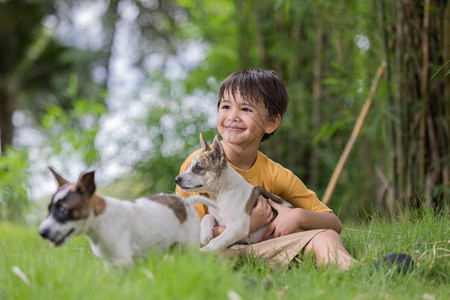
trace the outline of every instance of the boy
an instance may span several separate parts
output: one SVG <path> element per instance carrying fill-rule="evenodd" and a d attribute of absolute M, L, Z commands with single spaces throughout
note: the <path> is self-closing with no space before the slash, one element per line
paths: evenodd
<path fill-rule="evenodd" d="M 289 97 L 284 82 L 272 71 L 257 69 L 244 69 L 233 73 L 224 80 L 219 89 L 217 124 L 217 128 L 222 138 L 221 142 L 230 165 L 250 183 L 261 187 L 293 204 L 294 208 L 287 208 L 260 196 L 250 218 L 250 233 L 268 223 L 272 218 L 272 208 L 278 211 L 278 215 L 268 228 L 261 242 L 238 250 L 228 249 L 224 251 L 225 256 L 238 253 L 254 253 L 260 256 L 286 264 L 292 260 L 299 254 L 313 254 L 317 265 L 337 264 L 340 269 L 347 269 L 356 261 L 346 250 L 339 235 L 342 229 L 342 224 L 334 213 L 318 199 L 315 193 L 306 188 L 300 179 L 289 170 L 271 160 L 258 150 L 261 142 L 269 138 L 278 128 L 289 101 Z M 180 174 L 188 168 L 191 161 L 202 150 L 197 150 L 189 156 L 180 168 Z M 196 209 L 201 219 L 207 212 L 207 208 L 201 204 L 197 204 Z M 214 237 L 222 233 L 225 228 L 217 225 L 214 229 Z M 177 187 L 176 192 L 184 197 L 190 195 Z M 264 240 L 273 233 L 274 239 Z M 296 233 L 297 228 L 301 228 L 305 231 Z"/>

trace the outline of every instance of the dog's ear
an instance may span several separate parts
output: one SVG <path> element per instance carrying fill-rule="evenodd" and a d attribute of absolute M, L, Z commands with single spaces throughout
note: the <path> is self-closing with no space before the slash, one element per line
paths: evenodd
<path fill-rule="evenodd" d="M 95 171 L 91 170 L 93 171 L 88 171 L 81 174 L 79 179 L 77 183 L 77 186 L 80 191 L 89 195 L 93 195 L 96 189 L 95 178 Z"/>
<path fill-rule="evenodd" d="M 200 141 L 204 152 L 205 151 L 210 151 L 211 149 L 209 145 L 205 140 L 201 132 L 200 134 Z"/>
<path fill-rule="evenodd" d="M 210 157 L 213 163 L 216 164 L 220 164 L 224 162 L 226 163 L 226 158 L 225 153 L 223 147 L 219 141 L 218 138 L 217 134 L 214 139 L 211 151 Z"/>
<path fill-rule="evenodd" d="M 51 167 L 49 167 L 49 169 L 52 173 L 58 184 L 58 187 L 65 185 L 70 183 L 63 177 L 54 169 Z"/>

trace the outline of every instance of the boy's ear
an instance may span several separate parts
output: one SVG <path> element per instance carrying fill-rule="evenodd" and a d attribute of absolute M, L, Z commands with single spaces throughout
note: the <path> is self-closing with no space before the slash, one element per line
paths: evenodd
<path fill-rule="evenodd" d="M 200 141 L 204 152 L 205 151 L 210 151 L 211 149 L 207 142 L 205 140 L 201 132 L 200 134 Z"/>
<path fill-rule="evenodd" d="M 211 160 L 214 164 L 219 164 L 225 161 L 226 163 L 226 159 L 224 150 L 221 144 L 218 139 L 218 138 L 217 134 L 214 139 L 212 147 L 210 156 Z"/>
<path fill-rule="evenodd" d="M 93 195 L 96 189 L 96 186 L 94 178 L 95 171 L 91 170 L 93 171 L 88 171 L 80 175 L 80 177 L 78 181 L 77 186 L 81 191 L 81 192 L 86 193 L 89 195 Z"/>
<path fill-rule="evenodd" d="M 280 126 L 282 118 L 281 115 L 277 114 L 273 116 L 271 116 L 269 121 L 266 127 L 265 128 L 265 133 L 267 134 L 271 134 L 276 131 L 279 126 Z"/>

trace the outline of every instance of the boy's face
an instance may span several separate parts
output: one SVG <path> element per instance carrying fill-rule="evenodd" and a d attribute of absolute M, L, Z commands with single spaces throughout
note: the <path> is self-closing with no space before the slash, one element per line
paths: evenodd
<path fill-rule="evenodd" d="M 218 110 L 217 121 L 217 128 L 223 139 L 225 141 L 229 143 L 242 145 L 252 143 L 260 143 L 265 133 L 269 134 L 275 131 L 280 123 L 274 118 L 270 118 L 267 109 L 262 101 L 254 101 L 250 102 L 242 97 L 238 91 L 233 96 L 229 91 L 225 91 L 220 103 Z"/>

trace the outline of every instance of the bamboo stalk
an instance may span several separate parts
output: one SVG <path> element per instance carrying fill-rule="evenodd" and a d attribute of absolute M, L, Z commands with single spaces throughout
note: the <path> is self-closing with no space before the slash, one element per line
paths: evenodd
<path fill-rule="evenodd" d="M 393 128 L 395 137 L 395 151 L 393 159 L 395 162 L 396 169 L 394 171 L 393 178 L 395 178 L 397 183 L 395 196 L 402 205 L 405 198 L 405 188 L 407 184 L 406 173 L 408 154 L 408 148 L 403 140 L 403 134 L 401 134 L 407 130 L 407 113 L 395 112 L 395 117 L 399 120 L 394 123 L 395 127 Z M 405 19 L 403 11 L 402 0 L 397 0 L 395 3 L 396 11 L 395 32 L 394 73 L 400 76 L 400 81 L 407 72 L 406 67 L 402 62 L 402 51 L 406 38 L 403 33 L 403 28 L 405 23 Z M 395 84 L 395 88 L 394 107 L 398 110 L 406 108 L 406 112 L 408 111 L 406 104 L 405 106 L 404 91 L 401 83 L 397 81 Z M 392 211 L 395 207 L 391 207 Z"/>
<path fill-rule="evenodd" d="M 335 187 L 338 179 L 348 157 L 358 137 L 361 128 L 363 124 L 371 105 L 373 98 L 378 86 L 380 79 L 386 68 L 386 61 L 383 60 L 380 65 L 377 71 L 369 91 L 369 95 L 365 102 L 356 122 L 350 137 L 334 171 L 331 178 L 324 195 L 322 201 L 324 204 L 328 204 Z"/>
<path fill-rule="evenodd" d="M 321 120 L 320 105 L 321 107 L 321 87 L 322 53 L 323 23 L 323 19 L 321 14 L 319 13 L 318 17 L 316 18 L 317 22 L 315 27 L 317 28 L 315 40 L 315 56 L 313 76 L 313 92 L 312 90 L 313 103 L 311 121 L 312 128 L 318 128 L 320 124 Z M 316 186 L 319 180 L 319 163 L 318 152 L 312 151 L 310 159 L 310 183 L 312 186 Z"/>
<path fill-rule="evenodd" d="M 421 89 L 420 87 L 421 94 L 420 96 L 422 100 L 423 105 L 421 110 L 419 113 L 421 117 L 420 119 L 418 156 L 419 160 L 419 180 L 426 181 L 426 158 L 425 143 L 427 131 L 428 98 L 428 84 L 429 52 L 429 42 L 428 38 L 429 22 L 429 12 L 430 0 L 425 0 L 424 7 L 424 11 L 422 25 L 422 30 L 421 34 L 422 38 L 422 64 Z M 431 199 L 427 199 L 427 203 L 429 200 L 431 203 Z"/>
<path fill-rule="evenodd" d="M 444 14 L 443 21 L 443 53 L 443 57 L 445 62 L 450 61 L 450 3 L 447 3 Z M 444 161 L 450 161 L 450 149 L 449 134 L 442 134 L 443 145 Z M 445 186 L 450 187 L 450 166 L 443 165 L 443 170 L 442 174 L 443 182 Z M 450 76 L 445 76 L 444 81 L 444 99 L 450 99 Z M 450 106 L 447 101 L 447 104 L 444 103 L 444 111 L 443 115 L 445 120 L 447 120 L 447 128 L 450 128 Z M 450 193 L 446 190 L 444 190 L 444 199 L 450 196 Z M 450 65 L 447 65 L 443 70 L 445 75 L 446 74 L 445 70 L 450 71 Z"/>

